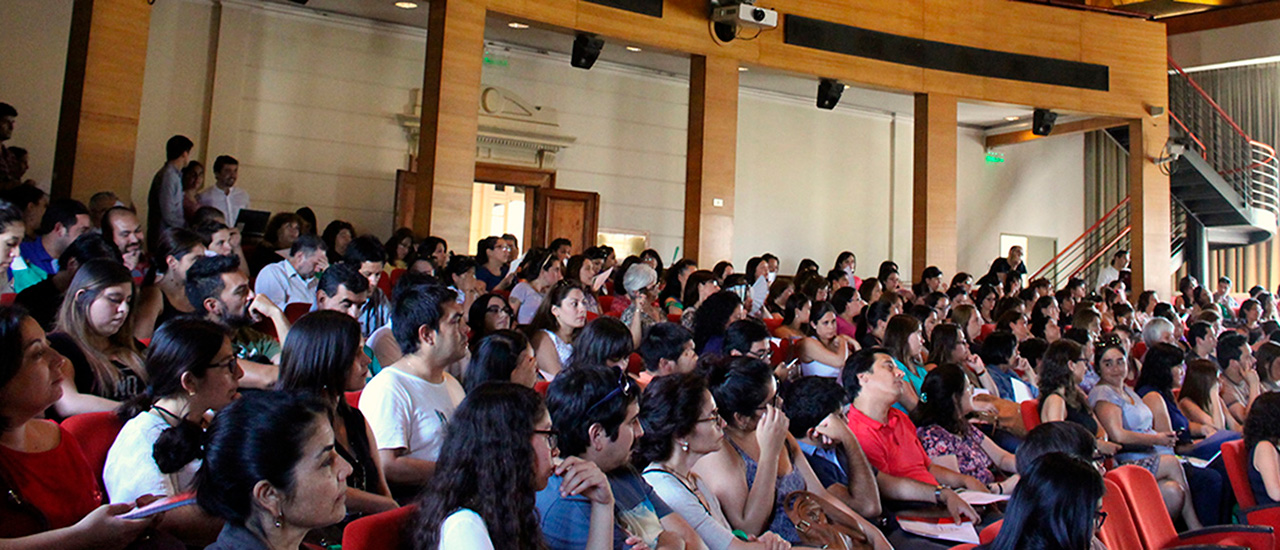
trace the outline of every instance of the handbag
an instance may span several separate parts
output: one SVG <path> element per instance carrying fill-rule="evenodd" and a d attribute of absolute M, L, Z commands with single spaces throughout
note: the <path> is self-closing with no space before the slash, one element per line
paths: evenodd
<path fill-rule="evenodd" d="M 825 507 L 827 503 L 809 491 L 799 490 L 790 493 L 783 499 L 784 511 L 795 527 L 804 545 L 839 550 L 871 550 L 873 547 L 867 535 L 861 531 L 841 524 L 831 522 Z"/>

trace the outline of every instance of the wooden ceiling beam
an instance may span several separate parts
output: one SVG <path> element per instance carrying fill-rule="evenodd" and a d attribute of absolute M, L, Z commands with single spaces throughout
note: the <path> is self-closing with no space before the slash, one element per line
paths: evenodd
<path fill-rule="evenodd" d="M 1055 137 L 1127 125 L 1128 121 L 1120 118 L 1106 117 L 1097 117 L 1055 125 L 1049 136 L 1041 136 L 1033 134 L 1030 129 L 1014 132 L 990 135 L 986 137 L 985 144 L 987 149 L 1030 141 L 1044 137 Z"/>

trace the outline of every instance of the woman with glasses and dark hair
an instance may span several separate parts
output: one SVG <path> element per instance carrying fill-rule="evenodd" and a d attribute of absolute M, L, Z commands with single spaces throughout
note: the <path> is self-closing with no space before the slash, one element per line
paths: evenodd
<path fill-rule="evenodd" d="M 1120 464 L 1136 464 L 1152 472 L 1159 483 L 1166 507 L 1172 517 L 1181 517 L 1189 528 L 1196 529 L 1202 526 L 1191 500 L 1187 481 L 1180 463 L 1172 453 L 1172 447 L 1177 441 L 1177 435 L 1174 431 L 1156 432 L 1153 426 L 1153 413 L 1137 394 L 1125 384 L 1128 368 L 1128 357 L 1120 337 L 1109 335 L 1099 340 L 1096 346 L 1094 366 L 1101 378 L 1089 394 L 1089 402 L 1111 441 L 1125 447 L 1115 455 Z"/>
<path fill-rule="evenodd" d="M 506 298 L 499 294 L 489 293 L 479 297 L 472 302 L 467 314 L 467 322 L 469 329 L 470 348 L 474 352 L 477 345 L 485 336 L 499 330 L 513 329 L 515 324 L 514 311 L 507 302 Z"/>
<path fill-rule="evenodd" d="M 1080 425 L 1097 438 L 1096 446 L 1106 455 L 1114 455 L 1121 447 L 1106 440 L 1106 435 L 1088 403 L 1088 397 L 1080 387 L 1089 365 L 1082 346 L 1074 341 L 1064 338 L 1050 345 L 1041 359 L 1039 385 L 1040 398 L 1039 403 L 1041 421 L 1045 423 L 1065 421 Z"/>
<path fill-rule="evenodd" d="M 1014 491 L 997 537 L 992 543 L 977 548 L 985 550 L 1051 549 L 1072 550 L 1088 550 L 1099 547 L 1096 538 L 1097 531 L 1105 521 L 1107 515 L 1100 510 L 1105 487 L 1101 473 L 1089 463 L 1064 453 L 1045 454 L 1030 465 L 1023 480 Z"/>
<path fill-rule="evenodd" d="M 364 416 L 357 408 L 350 406 L 344 397 L 345 392 L 364 390 L 371 360 L 363 351 L 358 321 L 343 313 L 334 311 L 316 311 L 303 316 L 289 331 L 281 356 L 280 377 L 277 387 L 281 391 L 310 393 L 323 400 L 333 412 L 330 424 L 335 436 L 335 450 L 353 469 L 347 479 L 347 512 L 352 515 L 372 514 L 397 508 L 383 474 L 372 430 Z M 340 533 L 326 534 L 340 541 Z"/>
<path fill-rule="evenodd" d="M 199 456 L 209 411 L 219 411 L 239 397 L 238 382 L 244 373 L 237 363 L 229 333 L 217 323 L 199 318 L 180 317 L 162 325 L 153 338 L 146 362 L 150 383 L 146 391 L 125 404 L 116 412 L 127 421 L 117 436 L 106 457 L 103 480 L 107 495 L 113 503 L 132 503 L 144 495 L 171 496 L 190 491 L 201 463 Z M 222 521 L 202 513 L 194 506 L 169 511 L 161 528 L 191 545 L 206 545 L 216 540 Z"/>
<path fill-rule="evenodd" d="M 546 487 L 552 474 L 564 477 L 563 487 L 575 487 L 578 495 L 592 501 L 590 522 L 593 528 L 587 549 L 612 549 L 613 499 L 606 477 L 589 462 L 570 457 L 557 467 L 557 435 L 541 398 L 533 390 L 516 384 L 491 382 L 473 389 L 451 418 L 436 471 L 421 498 L 411 529 L 413 548 L 425 550 L 460 548 L 490 550 L 496 547 L 535 550 L 547 548 L 536 504 L 536 494 Z"/>
<path fill-rule="evenodd" d="M 976 478 L 988 487 L 991 493 L 1006 494 L 1019 482 L 1016 475 L 998 482 L 996 473 L 1010 474 L 1017 470 L 1015 457 L 1000 447 L 965 418 L 975 411 L 972 389 L 960 367 L 952 364 L 944 364 L 936 367 L 925 376 L 922 386 L 920 403 L 912 416 L 917 427 L 917 434 L 924 449 L 931 459 L 950 455 L 956 458 L 960 473 Z"/>
<path fill-rule="evenodd" d="M 798 530 L 785 513 L 783 503 L 787 495 L 798 490 L 806 490 L 822 500 L 831 520 L 863 533 L 876 549 L 891 547 L 880 531 L 829 493 L 812 470 L 803 452 L 788 432 L 789 421 L 780 406 L 773 370 L 764 362 L 753 357 L 723 357 L 712 364 L 709 381 L 710 389 L 725 424 L 726 437 L 718 450 L 698 461 L 692 470 L 704 480 L 721 504 L 730 525 L 751 535 L 760 535 L 769 530 L 794 544 L 800 542 Z"/>
<path fill-rule="evenodd" d="M 505 290 L 511 286 L 514 275 L 508 264 L 512 261 L 512 249 L 502 237 L 490 236 L 479 241 L 475 258 L 476 265 L 475 272 L 475 278 L 484 283 L 488 291 Z"/>
<path fill-rule="evenodd" d="M 646 388 L 642 397 L 640 421 L 645 432 L 631 455 L 635 467 L 643 469 L 643 476 L 658 495 L 694 528 L 710 550 L 781 550 L 791 545 L 776 534 L 768 532 L 754 541 L 744 541 L 735 537 L 716 497 L 704 480 L 692 472 L 692 468 L 703 457 L 720 450 L 724 438 L 723 423 L 704 376 L 690 373 L 658 377 Z"/>

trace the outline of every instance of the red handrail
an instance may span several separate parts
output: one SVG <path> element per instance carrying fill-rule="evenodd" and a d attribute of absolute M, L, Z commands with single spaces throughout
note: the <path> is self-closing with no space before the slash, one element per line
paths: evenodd
<path fill-rule="evenodd" d="M 1066 254 L 1086 237 L 1099 228 L 1103 223 L 1109 219 L 1123 206 L 1129 203 L 1130 198 L 1126 196 L 1095 223 L 1084 231 L 1081 235 L 1064 248 L 1041 268 L 1027 280 L 1034 280 L 1039 277 L 1052 265 L 1056 264 L 1060 258 Z"/>
<path fill-rule="evenodd" d="M 1218 105 L 1214 99 L 1210 96 L 1170 57 L 1168 57 L 1168 62 L 1179 74 L 1183 76 L 1186 80 L 1204 99 L 1208 101 L 1212 108 L 1228 122 L 1236 132 L 1247 140 L 1253 141 L 1251 137 Z"/>
<path fill-rule="evenodd" d="M 1089 267 L 1110 250 L 1114 246 L 1126 235 L 1130 233 L 1131 226 L 1125 226 L 1118 235 L 1105 246 L 1099 249 L 1099 251 L 1087 261 L 1083 263 L 1080 267 L 1073 271 L 1069 277 L 1074 277 Z"/>
<path fill-rule="evenodd" d="M 1207 149 L 1197 136 L 1171 111 L 1169 111 L 1169 115 L 1172 120 L 1176 122 L 1179 127 L 1198 145 L 1201 152 L 1202 158 L 1207 150 Z"/>

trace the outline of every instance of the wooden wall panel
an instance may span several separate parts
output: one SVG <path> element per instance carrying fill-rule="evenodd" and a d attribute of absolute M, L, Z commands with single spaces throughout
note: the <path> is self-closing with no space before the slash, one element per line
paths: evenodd
<path fill-rule="evenodd" d="M 957 102 L 955 96 L 939 94 L 917 94 L 915 100 L 914 165 L 912 259 L 911 274 L 921 273 L 925 267 L 932 265 L 939 267 L 944 273 L 957 273 L 957 246 Z"/>
<path fill-rule="evenodd" d="M 684 257 L 694 259 L 704 266 L 732 256 L 738 112 L 738 62 L 730 58 L 694 56 L 691 69 L 684 225 Z M 714 203 L 717 199 L 723 202 L 718 206 Z"/>
<path fill-rule="evenodd" d="M 121 197 L 129 197 L 131 192 L 150 19 L 150 6 L 143 2 L 128 0 L 76 0 L 74 6 L 51 192 L 56 197 L 72 197 L 85 202 L 95 192 L 109 190 Z"/>
<path fill-rule="evenodd" d="M 1129 174 L 1131 261 L 1134 294 L 1147 290 L 1156 290 L 1160 296 L 1171 296 L 1170 278 L 1170 252 L 1171 200 L 1168 178 L 1151 160 L 1158 157 L 1168 137 L 1168 127 L 1164 118 L 1154 120 L 1148 118 L 1131 122 L 1129 126 L 1130 141 Z"/>

